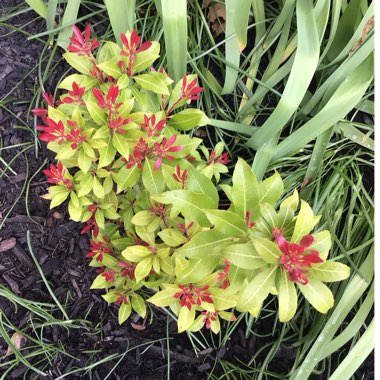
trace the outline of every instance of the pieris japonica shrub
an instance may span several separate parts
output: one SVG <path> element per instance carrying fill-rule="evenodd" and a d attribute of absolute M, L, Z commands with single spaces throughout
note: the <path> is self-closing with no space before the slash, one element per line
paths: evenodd
<path fill-rule="evenodd" d="M 56 105 L 51 95 L 43 94 L 48 107 L 33 110 L 43 121 L 37 128 L 40 140 L 48 142 L 48 148 L 56 153 L 57 164 L 44 171 L 52 185 L 45 196 L 54 207 L 67 200 L 71 219 L 85 223 L 83 231 L 91 233 L 90 265 L 99 269 L 91 288 L 105 290 L 104 300 L 119 305 L 119 322 L 123 323 L 133 311 L 145 318 L 147 302 L 160 307 L 169 307 L 178 317 L 178 331 L 196 331 L 205 326 L 216 333 L 220 330 L 220 318 L 229 321 L 235 320 L 234 312 L 248 312 L 257 317 L 266 298 L 271 294 L 278 297 L 279 319 L 283 322 L 288 321 L 296 314 L 298 297 L 300 293 L 321 313 L 325 313 L 334 305 L 333 295 L 324 283 L 346 279 L 350 269 L 341 263 L 326 261 L 332 240 L 328 231 L 311 232 L 319 219 L 305 201 L 300 202 L 296 191 L 277 206 L 283 195 L 283 183 L 278 172 L 263 181 L 258 181 L 250 167 L 244 160 L 238 158 L 232 177 L 232 185 L 218 184 L 221 173 L 226 173 L 229 159 L 220 142 L 211 152 L 202 145 L 202 140 L 185 133 L 208 122 L 206 115 L 192 105 L 199 97 L 202 90 L 195 75 L 187 75 L 176 84 L 163 70 L 156 71 L 152 65 L 159 56 L 159 44 L 155 42 L 142 42 L 136 32 L 121 35 L 123 47 L 111 42 L 100 43 L 90 36 L 90 26 L 82 34 L 76 26 L 65 59 L 78 72 L 67 77 L 58 85 L 63 92 Z M 224 191 L 230 202 L 229 209 L 219 209 L 219 191 Z"/>

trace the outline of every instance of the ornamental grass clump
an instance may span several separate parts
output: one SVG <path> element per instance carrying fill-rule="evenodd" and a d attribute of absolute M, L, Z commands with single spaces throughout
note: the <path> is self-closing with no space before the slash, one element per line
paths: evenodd
<path fill-rule="evenodd" d="M 250 166 L 243 159 L 238 159 L 232 177 L 232 185 L 218 184 L 221 173 L 227 173 L 230 160 L 221 142 L 210 151 L 202 145 L 202 140 L 185 133 L 208 122 L 206 115 L 192 105 L 202 92 L 195 75 L 187 75 L 176 84 L 163 70 L 156 71 L 152 66 L 158 57 L 160 48 L 157 42 L 142 42 L 136 32 L 121 34 L 122 48 L 111 42 L 101 44 L 90 36 L 90 26 L 82 33 L 74 26 L 74 35 L 65 57 L 68 63 L 79 72 L 64 79 L 58 88 L 65 90 L 56 104 L 50 95 L 43 94 L 47 107 L 33 110 L 42 120 L 42 125 L 37 126 L 42 141 L 48 142 L 48 148 L 56 153 L 57 164 L 44 171 L 51 186 L 44 198 L 50 199 L 52 208 L 67 200 L 71 219 L 85 224 L 82 233 L 91 233 L 90 266 L 97 267 L 98 274 L 92 285 L 92 289 L 105 289 L 104 300 L 119 305 L 119 322 L 123 323 L 133 311 L 145 318 L 147 302 L 160 307 L 169 307 L 178 317 L 178 331 L 198 331 L 204 326 L 216 333 L 220 330 L 220 319 L 234 321 L 236 311 L 258 315 L 266 298 L 271 294 L 278 297 L 279 318 L 283 322 L 288 321 L 296 314 L 298 297 L 297 288 L 318 311 L 325 313 L 334 305 L 333 295 L 324 282 L 341 281 L 349 276 L 349 268 L 343 264 L 326 260 L 332 241 L 328 231 L 311 232 L 319 220 L 305 201 L 299 201 L 297 190 L 277 206 L 283 195 L 283 182 L 278 172 L 263 181 L 258 181 Z M 231 202 L 228 210 L 218 208 L 220 188 Z"/>

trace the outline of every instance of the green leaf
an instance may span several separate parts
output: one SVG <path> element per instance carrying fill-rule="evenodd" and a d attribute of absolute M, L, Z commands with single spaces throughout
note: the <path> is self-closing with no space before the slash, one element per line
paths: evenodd
<path fill-rule="evenodd" d="M 177 247 L 187 242 L 189 240 L 184 236 L 183 236 L 181 232 L 175 229 L 171 228 L 167 228 L 159 232 L 158 235 L 165 244 L 171 247 Z"/>
<path fill-rule="evenodd" d="M 113 78 L 118 79 L 121 77 L 122 73 L 120 68 L 118 64 L 115 59 L 113 59 L 108 61 L 97 65 L 100 69 L 104 71 L 107 75 L 112 77 Z"/>
<path fill-rule="evenodd" d="M 233 212 L 222 210 L 205 210 L 206 215 L 210 221 L 215 227 L 215 229 L 222 232 L 225 236 L 242 237 L 246 235 L 248 230 L 244 220 L 239 216 Z"/>
<path fill-rule="evenodd" d="M 98 106 L 98 104 L 93 101 L 87 100 L 86 102 L 85 100 L 86 107 L 91 117 L 95 123 L 102 126 L 107 125 L 108 125 L 107 117 L 105 112 L 102 108 Z M 99 138 L 98 136 L 94 138 Z"/>
<path fill-rule="evenodd" d="M 260 194 L 259 203 L 267 203 L 272 206 L 276 206 L 275 205 L 281 196 L 283 192 L 284 188 L 282 179 L 278 172 L 275 172 L 275 174 L 260 183 Z"/>
<path fill-rule="evenodd" d="M 157 293 L 151 297 L 147 299 L 147 302 L 149 302 L 159 307 L 165 307 L 169 306 L 175 302 L 177 300 L 174 298 L 174 294 L 178 292 L 180 288 L 168 288 L 166 289 L 161 291 Z"/>
<path fill-rule="evenodd" d="M 301 207 L 299 213 L 297 217 L 296 222 L 291 240 L 293 242 L 298 242 L 306 235 L 310 233 L 315 224 L 314 215 L 312 210 L 308 203 L 302 200 L 301 201 Z"/>
<path fill-rule="evenodd" d="M 101 289 L 106 288 L 112 285 L 106 281 L 105 277 L 100 274 L 94 279 L 94 280 L 90 288 L 91 289 Z"/>
<path fill-rule="evenodd" d="M 280 322 L 286 322 L 292 319 L 296 312 L 297 308 L 297 293 L 293 282 L 289 281 L 288 277 L 288 273 L 283 269 L 278 272 L 277 276 L 279 279 L 277 286 L 278 291 L 279 307 L 279 318 Z"/>
<path fill-rule="evenodd" d="M 165 188 L 165 184 L 161 170 L 154 170 L 154 165 L 152 161 L 146 158 L 143 168 L 142 173 L 142 180 L 144 185 L 146 189 L 151 194 L 159 194 L 163 192 Z"/>
<path fill-rule="evenodd" d="M 96 196 L 101 199 L 103 199 L 105 195 L 104 189 L 103 188 L 96 176 L 94 176 L 93 183 L 93 191 Z"/>
<path fill-rule="evenodd" d="M 70 158 L 75 155 L 76 151 L 75 150 L 71 148 L 71 144 L 67 144 L 69 145 L 63 145 L 60 149 L 58 153 L 55 158 L 60 161 L 66 160 Z"/>
<path fill-rule="evenodd" d="M 86 174 L 91 166 L 92 161 L 87 155 L 82 148 L 79 152 L 78 157 L 78 167 Z"/>
<path fill-rule="evenodd" d="M 251 243 L 247 243 L 245 244 L 234 244 L 229 246 L 224 249 L 224 257 L 228 260 L 233 264 L 240 268 L 247 269 L 255 269 L 260 268 L 267 265 L 267 264 L 261 257 L 257 252 L 253 244 Z"/>
<path fill-rule="evenodd" d="M 127 159 L 129 158 L 129 147 L 127 138 L 123 135 L 116 132 L 113 136 L 112 139 L 112 143 L 114 147 L 121 155 L 123 157 Z"/>
<path fill-rule="evenodd" d="M 201 280 L 213 271 L 219 260 L 217 257 L 206 257 L 208 258 L 201 259 L 189 260 L 189 265 L 185 267 L 183 271 L 178 274 L 178 281 L 182 283 L 191 283 L 196 282 Z"/>
<path fill-rule="evenodd" d="M 125 189 L 133 187 L 139 179 L 141 174 L 141 169 L 136 165 L 128 169 L 124 165 L 120 170 L 114 177 L 114 181 L 116 182 L 117 186 L 117 193 L 121 193 L 120 192 L 125 190 Z"/>
<path fill-rule="evenodd" d="M 291 209 L 295 212 L 297 210 L 299 202 L 299 198 L 298 191 L 295 189 L 292 195 L 288 197 L 281 203 L 280 208 L 285 208 L 287 207 Z"/>
<path fill-rule="evenodd" d="M 118 321 L 120 325 L 126 321 L 129 317 L 131 313 L 132 309 L 132 307 L 130 303 L 124 304 L 126 303 L 122 303 L 119 309 L 118 314 Z"/>
<path fill-rule="evenodd" d="M 64 59 L 69 63 L 70 67 L 71 66 L 81 73 L 83 74 L 90 75 L 90 70 L 93 66 L 91 60 L 86 56 L 81 56 L 75 53 L 71 52 L 67 52 L 63 54 Z"/>
<path fill-rule="evenodd" d="M 231 238 L 216 230 L 212 229 L 213 230 L 204 231 L 197 234 L 190 239 L 190 241 L 185 244 L 180 248 L 176 250 L 176 253 L 191 258 L 201 258 L 215 256 L 219 257 L 222 250 L 228 242 L 231 242 Z"/>
<path fill-rule="evenodd" d="M 165 74 L 157 72 L 150 72 L 152 73 L 143 74 L 132 78 L 144 89 L 161 95 L 169 95 L 169 92 L 167 84 L 167 77 Z"/>
<path fill-rule="evenodd" d="M 188 108 L 176 114 L 169 120 L 168 125 L 169 126 L 181 131 L 188 131 L 194 128 L 199 125 L 204 125 L 204 119 L 205 115 L 202 111 L 198 109 Z"/>
<path fill-rule="evenodd" d="M 79 206 L 74 204 L 74 202 L 70 201 L 68 205 L 68 209 L 70 217 L 73 220 L 79 222 L 81 221 L 82 211 L 82 207 Z M 73 192 L 72 194 L 74 194 Z"/>
<path fill-rule="evenodd" d="M 93 180 L 94 178 L 92 174 L 89 174 L 82 178 L 82 179 L 80 182 L 80 188 L 78 193 L 78 197 L 81 197 L 87 195 L 91 190 L 92 192 L 93 184 Z"/>
<path fill-rule="evenodd" d="M 257 252 L 263 260 L 270 264 L 278 264 L 279 260 L 282 255 L 282 253 L 280 249 L 277 244 L 267 239 L 263 238 L 256 237 L 251 239 Z"/>
<path fill-rule="evenodd" d="M 328 310 L 332 308 L 334 304 L 334 300 L 333 295 L 330 289 L 324 284 L 321 281 L 310 278 L 309 277 L 309 281 L 307 285 L 297 284 L 300 290 L 312 306 L 321 313 L 325 314 Z"/>
<path fill-rule="evenodd" d="M 144 279 L 150 272 L 152 268 L 152 258 L 150 257 L 145 259 L 144 259 L 138 263 L 135 269 L 135 274 L 136 282 L 138 282 Z"/>
<path fill-rule="evenodd" d="M 326 261 L 322 263 L 317 263 L 313 264 L 309 272 L 309 276 L 315 279 L 319 280 L 323 282 L 332 282 L 341 281 L 349 277 L 350 272 L 350 268 L 342 263 L 329 261 Z"/>
<path fill-rule="evenodd" d="M 195 310 L 194 306 L 190 311 L 187 307 L 181 307 L 178 318 L 178 332 L 180 333 L 190 328 L 194 321 L 195 317 Z"/>
<path fill-rule="evenodd" d="M 133 309 L 143 318 L 145 318 L 146 314 L 146 306 L 145 302 L 141 296 L 137 294 L 135 294 L 131 296 L 131 301 Z"/>
<path fill-rule="evenodd" d="M 248 211 L 252 213 L 253 220 L 259 216 L 259 189 L 256 177 L 251 168 L 243 159 L 239 158 L 234 170 L 232 179 L 233 183 L 231 197 L 235 212 L 239 214 L 243 218 L 245 218 Z"/>
<path fill-rule="evenodd" d="M 107 143 L 107 146 L 104 147 L 99 149 L 99 156 L 100 154 L 98 165 L 98 169 L 106 166 L 110 164 L 114 159 L 116 154 L 116 150 L 111 142 L 111 138 L 110 137 Z"/>
<path fill-rule="evenodd" d="M 133 67 L 133 72 L 136 73 L 144 70 L 147 68 L 151 67 L 154 61 L 158 59 L 159 57 L 160 48 L 160 44 L 156 41 L 152 41 L 152 45 L 146 51 L 142 52 L 136 54 L 136 58 Z"/>
<path fill-rule="evenodd" d="M 141 245 L 136 245 L 128 247 L 120 254 L 128 260 L 134 262 L 139 262 L 143 260 L 152 254 L 150 250 L 146 247 Z"/>
<path fill-rule="evenodd" d="M 167 204 L 171 204 L 177 209 L 187 218 L 192 221 L 196 221 L 202 226 L 206 227 L 210 227 L 211 225 L 203 211 L 211 205 L 209 204 L 213 204 L 213 200 L 209 196 L 202 194 L 197 194 L 187 190 L 172 190 L 159 195 L 155 195 L 150 198 L 160 203 Z"/>
<path fill-rule="evenodd" d="M 264 270 L 254 277 L 252 281 L 246 286 L 244 290 L 241 294 L 236 308 L 240 311 L 247 311 L 255 307 L 260 307 L 263 301 L 266 299 L 274 285 L 276 274 L 277 266 Z"/>
<path fill-rule="evenodd" d="M 319 252 L 320 256 L 323 260 L 327 260 L 328 253 L 331 248 L 331 235 L 329 231 L 325 230 L 312 235 L 314 236 L 315 242 L 309 247 Z"/>
<path fill-rule="evenodd" d="M 237 296 L 234 295 L 229 293 L 228 291 L 220 289 L 212 289 L 211 292 L 214 303 L 215 310 L 226 310 L 235 307 L 237 303 Z"/>
<path fill-rule="evenodd" d="M 135 225 L 140 226 L 148 226 L 153 220 L 157 218 L 157 217 L 147 210 L 143 210 L 136 213 L 132 219 L 132 223 Z"/>

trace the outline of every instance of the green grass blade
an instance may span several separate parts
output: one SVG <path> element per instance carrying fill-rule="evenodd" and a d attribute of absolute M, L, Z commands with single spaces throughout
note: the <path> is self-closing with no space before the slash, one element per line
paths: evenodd
<path fill-rule="evenodd" d="M 42 0 L 25 0 L 28 5 L 37 13 L 42 17 L 46 19 L 47 18 L 48 10 L 45 4 Z"/>
<path fill-rule="evenodd" d="M 55 18 L 57 10 L 58 2 L 58 0 L 50 0 L 48 1 L 47 14 L 47 30 L 51 30 L 54 29 L 55 23 Z"/>
<path fill-rule="evenodd" d="M 311 141 L 327 130 L 345 116 L 359 103 L 372 81 L 373 75 L 373 56 L 371 55 L 342 83 L 323 109 L 314 117 L 278 145 L 274 153 L 274 160 L 293 153 L 303 148 Z M 258 131 L 254 138 L 260 133 Z"/>
<path fill-rule="evenodd" d="M 227 62 L 235 66 L 239 67 L 240 63 L 240 56 L 242 51 L 245 47 L 247 42 L 247 33 L 249 13 L 251 5 L 251 0 L 226 0 L 226 28 L 225 57 Z M 232 92 L 235 88 L 238 75 L 238 72 L 232 67 L 227 64 L 225 80 L 222 94 L 226 94 Z"/>
<path fill-rule="evenodd" d="M 350 351 L 342 362 L 334 372 L 328 380 L 349 380 L 353 376 L 355 372 L 373 350 L 375 346 L 375 332 L 374 321 L 373 319 L 365 332 L 360 339 Z"/>
<path fill-rule="evenodd" d="M 165 41 L 165 47 L 168 71 L 168 72 L 175 81 L 179 81 L 186 73 L 187 57 L 187 4 L 186 0 L 161 0 L 161 14 L 163 25 Z"/>
<path fill-rule="evenodd" d="M 313 4 L 311 0 L 302 0 L 297 2 L 296 10 L 297 18 L 298 45 L 293 66 L 282 96 L 277 106 L 274 111 L 261 127 L 259 131 L 247 142 L 247 146 L 257 150 L 261 146 L 271 139 L 273 135 L 279 133 L 295 112 L 303 99 L 317 67 L 319 56 L 319 40 Z"/>
<path fill-rule="evenodd" d="M 68 0 L 65 8 L 65 12 L 62 20 L 62 24 L 65 28 L 59 33 L 57 40 L 57 44 L 61 47 L 66 50 L 70 42 L 69 38 L 72 36 L 73 25 L 77 22 L 78 13 L 81 1 L 82 0 Z"/>
<path fill-rule="evenodd" d="M 107 10 L 109 17 L 110 23 L 116 40 L 119 45 L 123 44 L 122 43 L 120 37 L 120 33 L 125 33 L 128 31 L 132 31 L 134 27 L 135 19 L 136 0 L 104 0 Z"/>

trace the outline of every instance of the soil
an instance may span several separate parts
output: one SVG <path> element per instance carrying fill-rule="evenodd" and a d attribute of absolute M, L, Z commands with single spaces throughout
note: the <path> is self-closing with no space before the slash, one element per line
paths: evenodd
<path fill-rule="evenodd" d="M 2 147 L 8 148 L 0 151 L 0 183 L 0 248 L 7 244 L 14 247 L 6 250 L 0 249 L 0 287 L 11 289 L 18 296 L 32 301 L 54 303 L 33 261 L 32 251 L 56 297 L 64 306 L 71 320 L 86 320 L 76 330 L 53 326 L 46 327 L 43 332 L 44 341 L 49 344 L 61 345 L 71 357 L 64 354 L 56 354 L 49 364 L 30 359 L 31 363 L 48 373 L 47 379 L 54 379 L 76 368 L 80 368 L 108 356 L 129 351 L 122 360 L 113 359 L 93 369 L 90 374 L 70 375 L 69 379 L 84 378 L 103 379 L 111 372 L 110 379 L 162 379 L 167 377 L 167 316 L 156 309 L 154 319 L 143 321 L 134 316 L 122 326 L 118 326 L 116 306 L 109 307 L 100 296 L 102 292 L 90 291 L 90 286 L 97 273 L 88 266 L 89 236 L 79 234 L 82 228 L 80 224 L 70 221 L 65 204 L 53 210 L 49 210 L 49 203 L 40 197 L 46 192 L 47 184 L 42 170 L 53 161 L 53 154 L 42 144 L 36 157 L 33 144 L 28 148 L 16 145 L 34 141 L 33 135 L 27 128 L 34 129 L 34 119 L 29 117 L 29 103 L 39 86 L 37 66 L 43 46 L 38 40 L 27 40 L 26 35 L 0 27 L 0 106 L 3 99 L 13 99 L 0 108 L 0 128 Z M 242 323 L 235 331 L 226 346 L 216 351 L 208 332 L 204 332 L 210 343 L 208 348 L 195 357 L 186 334 L 176 334 L 176 325 L 173 321 L 169 325 L 171 379 L 205 379 L 214 365 L 215 359 L 224 359 L 237 363 L 247 363 L 254 353 L 264 345 L 278 339 L 278 333 L 271 335 L 272 321 L 264 319 L 255 324 L 255 330 L 268 337 L 263 338 L 253 335 L 247 340 L 244 336 L 245 327 Z M 0 315 L 6 316 L 13 325 L 33 335 L 29 311 L 21 307 L 17 308 L 5 298 L 0 296 Z M 295 355 L 295 349 L 280 348 L 269 365 L 269 370 L 286 373 L 292 365 Z M 35 21 L 31 11 L 15 17 L 11 21 L 13 26 L 20 27 L 30 22 L 23 30 L 35 34 L 45 30 L 44 20 Z M 59 63 L 45 83 L 46 90 L 51 91 L 67 68 L 64 63 Z M 7 375 L 7 379 L 32 378 L 30 370 L 25 365 L 20 365 Z M 2 8 L 22 4 L 23 0 L 2 0 L 0 6 L 0 17 Z M 0 365 L 7 350 L 7 343 L 0 337 Z M 369 363 L 368 370 L 363 371 L 364 378 L 371 379 L 373 363 Z M 56 318 L 63 319 L 57 307 L 53 314 Z M 3 162 L 12 162 L 11 170 L 5 168 Z M 58 51 L 53 64 L 61 59 Z M 30 246 L 27 240 L 27 230 L 30 234 Z M 23 354 L 34 352 L 29 348 Z M 218 366 L 216 373 L 223 374 Z M 142 331 L 136 325 L 145 326 Z M 22 85 L 16 86 L 24 78 Z"/>

